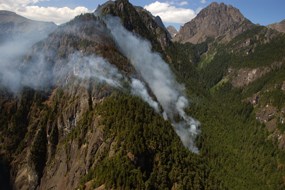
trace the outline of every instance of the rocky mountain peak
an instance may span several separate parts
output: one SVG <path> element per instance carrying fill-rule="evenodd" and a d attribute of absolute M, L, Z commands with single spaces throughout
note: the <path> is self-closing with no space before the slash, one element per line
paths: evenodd
<path fill-rule="evenodd" d="M 102 5 L 98 7 L 96 11 L 95 10 L 95 15 L 110 15 L 115 16 L 120 18 L 125 28 L 130 31 L 136 33 L 144 38 L 151 40 L 152 45 L 156 50 L 165 49 L 165 47 L 169 45 L 170 41 L 170 36 L 164 25 L 159 17 L 155 17 L 149 12 L 142 7 L 134 6 L 127 0 L 119 0 L 115 1 L 109 1 Z"/>
<path fill-rule="evenodd" d="M 222 3 L 218 3 L 214 2 L 200 12 L 194 19 L 182 26 L 179 32 L 175 38 L 176 41 L 184 42 L 199 43 L 204 41 L 208 38 L 216 38 L 222 36 L 224 40 L 228 41 L 244 31 L 252 27 L 254 25 L 242 15 L 238 9 L 233 7 L 233 6 Z"/>
<path fill-rule="evenodd" d="M 220 17 L 215 16 L 217 15 L 221 14 L 220 18 L 222 18 L 229 17 L 237 21 L 245 20 L 245 18 L 238 9 L 233 7 L 234 6 L 223 4 L 225 3 L 220 3 L 213 2 L 215 3 L 212 3 L 206 8 L 201 11 L 198 15 L 214 16 L 216 17 L 213 19 L 217 19 Z M 216 20 L 218 21 L 220 20 Z"/>

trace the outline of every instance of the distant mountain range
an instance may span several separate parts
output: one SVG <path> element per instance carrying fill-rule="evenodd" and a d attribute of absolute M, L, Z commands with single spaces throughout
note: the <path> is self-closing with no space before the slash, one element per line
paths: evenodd
<path fill-rule="evenodd" d="M 4 10 L 0 11 L 0 42 L 2 42 L 15 38 L 29 38 L 33 36 L 35 38 L 40 37 L 44 35 L 49 32 L 53 31 L 57 26 L 53 23 L 47 22 L 43 22 L 30 20 L 14 13 L 9 11 L 2 11 Z"/>

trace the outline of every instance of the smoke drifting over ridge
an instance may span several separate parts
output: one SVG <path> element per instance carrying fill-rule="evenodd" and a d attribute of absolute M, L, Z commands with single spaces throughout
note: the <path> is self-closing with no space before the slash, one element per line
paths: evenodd
<path fill-rule="evenodd" d="M 37 90 L 48 88 L 55 86 L 64 86 L 68 81 L 72 77 L 82 80 L 88 80 L 93 79 L 100 83 L 105 83 L 113 87 L 122 88 L 122 81 L 127 80 L 119 70 L 103 58 L 95 55 L 91 55 L 87 56 L 79 52 L 75 52 L 66 59 L 62 59 L 57 61 L 62 63 L 58 64 L 50 63 L 45 60 L 45 55 L 41 54 L 34 56 L 32 60 L 25 64 L 17 61 L 16 59 L 14 63 L 10 58 L 9 64 L 5 64 L 4 65 L 2 61 L 0 65 L 1 70 L 0 74 L 1 84 L 10 90 L 11 92 L 16 93 L 24 87 L 28 87 Z"/>
<path fill-rule="evenodd" d="M 38 81 L 32 80 L 28 80 L 26 76 L 33 73 L 31 69 L 26 71 L 28 72 L 26 74 L 24 70 L 21 70 L 21 67 L 23 67 L 22 62 L 23 57 L 27 52 L 28 50 L 32 48 L 32 45 L 48 36 L 49 31 L 43 32 L 39 34 L 30 33 L 32 34 L 17 34 L 19 35 L 14 34 L 12 38 L 0 44 L 0 84 L 8 89 L 13 92 L 17 92 L 22 86 L 36 86 L 35 82 L 43 83 Z M 46 63 L 44 63 L 39 59 L 37 64 L 32 65 L 35 67 L 29 67 L 34 69 L 34 71 L 37 69 L 44 71 L 47 68 L 38 68 L 42 66 L 46 66 Z M 38 84 L 41 85 L 43 84 Z"/>
<path fill-rule="evenodd" d="M 156 97 L 164 112 L 164 116 L 172 122 L 176 132 L 182 140 L 183 144 L 193 152 L 198 153 L 198 149 L 195 145 L 194 140 L 200 132 L 199 127 L 199 122 L 186 114 L 184 110 L 188 105 L 188 101 L 185 97 L 183 87 L 175 81 L 175 78 L 168 65 L 164 61 L 159 54 L 152 52 L 150 43 L 145 40 L 139 38 L 124 28 L 118 18 L 108 17 L 106 21 L 107 26 L 111 32 L 116 43 L 120 50 L 131 62 L 137 71 L 147 83 Z M 183 119 L 177 122 L 174 117 L 178 115 Z"/>
<path fill-rule="evenodd" d="M 132 93 L 137 96 L 141 98 L 146 102 L 158 113 L 160 112 L 159 108 L 159 104 L 154 100 L 152 98 L 149 94 L 146 87 L 144 83 L 137 79 L 132 78 L 131 85 L 132 89 Z"/>
<path fill-rule="evenodd" d="M 69 56 L 67 66 L 63 67 L 61 71 L 59 72 L 61 77 L 65 75 L 67 76 L 72 71 L 73 76 L 83 80 L 94 79 L 98 82 L 107 84 L 113 87 L 122 89 L 124 88 L 123 83 L 127 84 L 130 88 L 132 94 L 139 97 L 147 103 L 158 113 L 160 112 L 159 105 L 149 94 L 145 84 L 138 79 L 134 78 L 128 78 L 122 73 L 113 65 L 103 58 L 94 55 L 86 56 L 79 52 L 77 52 Z"/>
<path fill-rule="evenodd" d="M 144 83 L 138 79 L 125 77 L 116 67 L 103 58 L 94 54 L 92 55 L 85 55 L 77 50 L 66 58 L 57 60 L 47 61 L 47 54 L 54 55 L 56 52 L 45 52 L 39 51 L 32 55 L 32 59 L 27 61 L 23 60 L 28 50 L 32 48 L 33 43 L 38 42 L 39 38 L 34 39 L 32 38 L 27 38 L 20 41 L 18 37 L 17 40 L 12 40 L 8 43 L 0 44 L 0 53 L 1 57 L 0 64 L 0 84 L 5 87 L 10 91 L 16 94 L 24 87 L 28 87 L 37 90 L 46 89 L 55 86 L 64 86 L 72 76 L 81 80 L 94 80 L 100 83 L 105 83 L 113 87 L 123 89 L 123 84 L 128 84 L 133 95 L 140 97 L 158 112 L 158 103 L 153 100 L 149 95 Z"/>
<path fill-rule="evenodd" d="M 88 80 L 93 79 L 98 82 L 107 84 L 113 87 L 128 91 L 137 96 L 150 105 L 156 112 L 161 114 L 166 119 L 171 121 L 174 128 L 185 147 L 196 153 L 199 152 L 194 142 L 196 137 L 200 132 L 198 122 L 186 114 L 184 110 L 188 105 L 188 101 L 184 95 L 184 90 L 183 86 L 177 83 L 174 76 L 169 67 L 160 56 L 159 54 L 152 52 L 150 43 L 145 40 L 139 38 L 124 28 L 121 24 L 118 18 L 110 17 L 105 20 L 107 26 L 106 33 L 111 35 L 122 53 L 128 58 L 139 75 L 142 77 L 143 81 L 133 77 L 128 77 L 105 59 L 94 54 L 89 55 L 76 51 L 66 58 L 56 59 L 49 59 L 54 57 L 55 52 L 38 51 L 32 55 L 32 59 L 25 62 L 21 61 L 27 49 L 31 49 L 32 43 L 19 43 L 19 41 L 11 41 L 9 45 L 0 45 L 0 54 L 2 58 L 0 61 L 0 84 L 16 94 L 22 87 L 29 87 L 36 90 L 49 88 L 55 86 L 63 86 L 68 83 L 69 79 L 73 77 L 80 80 Z M 157 101 L 150 95 L 147 85 L 158 100 Z M 13 47 L 18 47 L 18 49 L 13 49 Z"/>
<path fill-rule="evenodd" d="M 82 54 L 78 52 L 77 52 L 69 56 L 69 60 L 67 65 L 68 67 L 64 67 L 65 70 L 66 68 L 66 73 L 67 73 L 72 70 L 75 77 L 82 79 L 89 79 L 93 78 L 99 82 L 106 83 L 111 86 L 116 87 L 122 87 L 121 82 L 124 78 L 122 74 L 119 72 L 117 68 L 112 65 L 107 61 L 101 57 L 95 56 L 93 55 L 89 56 L 85 56 Z"/>
<path fill-rule="evenodd" d="M 94 54 L 92 55 L 85 55 L 82 53 L 77 51 L 70 55 L 67 58 L 49 62 L 46 58 L 47 54 L 53 55 L 55 52 L 42 52 L 40 51 L 33 55 L 32 59 L 25 62 L 23 59 L 24 55 L 27 54 L 26 50 L 31 49 L 32 43 L 29 42 L 38 42 L 35 40 L 27 40 L 21 41 L 15 40 L 0 46 L 0 53 L 1 57 L 0 66 L 0 84 L 16 95 L 23 87 L 28 87 L 37 90 L 47 89 L 53 86 L 65 86 L 71 78 L 74 77 L 81 80 L 94 80 L 99 83 L 104 83 L 116 88 L 124 89 L 123 84 L 128 84 L 132 94 L 141 98 L 146 102 L 158 113 L 159 109 L 158 103 L 150 96 L 144 83 L 138 79 L 134 78 L 128 78 L 113 65 L 103 58 Z"/>

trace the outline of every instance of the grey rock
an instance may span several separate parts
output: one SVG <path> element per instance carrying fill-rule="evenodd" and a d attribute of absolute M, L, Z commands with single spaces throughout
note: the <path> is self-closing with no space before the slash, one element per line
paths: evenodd
<path fill-rule="evenodd" d="M 239 34 L 255 26 L 247 19 L 242 15 L 238 9 L 233 7 L 230 5 L 226 5 L 223 3 L 220 4 L 216 3 L 212 3 L 207 7 L 200 12 L 194 19 L 182 26 L 179 32 L 175 37 L 174 40 L 184 43 L 186 42 L 190 42 L 195 44 L 200 43 L 204 41 L 209 38 L 213 38 L 222 37 L 223 40 L 228 41 L 232 39 Z"/>

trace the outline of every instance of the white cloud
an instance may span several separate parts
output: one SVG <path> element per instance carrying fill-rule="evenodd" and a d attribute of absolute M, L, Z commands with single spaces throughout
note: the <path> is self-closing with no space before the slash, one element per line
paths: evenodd
<path fill-rule="evenodd" d="M 61 24 L 70 20 L 81 13 L 92 12 L 89 10 L 85 7 L 76 7 L 73 9 L 66 7 L 60 7 L 62 8 L 54 7 L 45 7 L 35 6 L 35 4 L 41 1 L 49 1 L 47 0 L 0 0 L 0 10 L 9 10 L 15 12 L 20 15 L 21 15 L 30 19 L 44 21 L 51 21 L 56 23 L 57 24 Z"/>
<path fill-rule="evenodd" d="M 56 23 L 56 24 L 60 24 L 66 22 L 70 20 L 79 14 L 89 12 L 89 11 L 87 8 L 83 7 L 77 7 L 73 9 L 71 9 L 67 7 L 58 8 L 56 7 L 47 7 L 31 6 L 27 6 L 24 11 L 17 12 L 20 14 L 28 18 L 37 20 L 46 21 L 52 21 Z"/>
<path fill-rule="evenodd" d="M 156 16 L 160 16 L 161 18 L 164 22 L 175 23 L 183 24 L 190 21 L 191 20 L 196 16 L 195 11 L 191 9 L 182 8 L 176 7 L 172 5 L 169 3 L 165 3 L 157 1 L 155 2 L 145 6 L 144 8 L 151 12 L 152 14 Z"/>
<path fill-rule="evenodd" d="M 203 4 L 207 3 L 207 1 L 205 0 L 201 0 L 199 1 Z"/>

